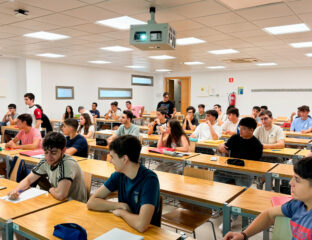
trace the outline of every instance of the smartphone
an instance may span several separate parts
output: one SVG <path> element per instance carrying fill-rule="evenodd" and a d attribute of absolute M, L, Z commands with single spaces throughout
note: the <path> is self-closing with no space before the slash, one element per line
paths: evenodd
<path fill-rule="evenodd" d="M 8 187 L 2 186 L 0 186 L 0 190 L 6 189 Z"/>

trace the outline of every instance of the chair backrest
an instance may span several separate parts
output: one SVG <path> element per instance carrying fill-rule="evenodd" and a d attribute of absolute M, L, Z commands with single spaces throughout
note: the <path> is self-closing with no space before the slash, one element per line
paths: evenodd
<path fill-rule="evenodd" d="M 190 140 L 190 144 L 188 145 L 190 145 L 189 150 L 189 152 L 195 152 L 196 144 L 195 142 L 191 141 Z"/>
<path fill-rule="evenodd" d="M 290 225 L 290 218 L 280 216 L 275 218 L 275 222 L 272 236 L 272 240 L 290 240 L 292 239 L 292 235 Z"/>
<path fill-rule="evenodd" d="M 206 169 L 201 169 L 190 167 L 185 167 L 184 170 L 184 175 L 187 176 L 203 179 L 212 181 L 213 179 L 214 172 Z"/>
<path fill-rule="evenodd" d="M 9 179 L 16 182 L 17 180 L 17 176 L 19 167 L 22 159 L 21 158 L 17 158 L 17 159 L 13 168 L 10 174 Z"/>
<path fill-rule="evenodd" d="M 90 173 L 84 172 L 84 181 L 86 186 L 87 192 L 87 198 L 89 199 L 90 194 L 91 190 L 92 178 L 92 174 Z"/>

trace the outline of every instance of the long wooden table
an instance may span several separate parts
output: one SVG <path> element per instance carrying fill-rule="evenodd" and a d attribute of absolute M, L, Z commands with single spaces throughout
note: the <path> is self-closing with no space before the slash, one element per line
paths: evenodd
<path fill-rule="evenodd" d="M 263 149 L 263 156 L 284 157 L 282 158 L 293 158 L 300 150 L 301 149 L 289 148 L 284 148 L 282 149 Z"/>
<path fill-rule="evenodd" d="M 1 143 L 4 143 L 4 134 L 6 130 L 15 131 L 13 132 L 18 132 L 20 131 L 17 127 L 16 125 L 10 125 L 6 126 L 1 126 Z"/>
<path fill-rule="evenodd" d="M 301 138 L 305 138 L 312 139 L 312 133 L 304 133 L 298 132 L 288 131 L 284 131 L 284 134 L 287 136 Z"/>
<path fill-rule="evenodd" d="M 294 165 L 284 164 L 279 164 L 268 173 L 269 175 L 272 179 L 276 179 L 275 182 L 275 192 L 280 192 L 280 181 L 283 180 L 289 180 L 293 177 L 294 173 Z M 270 179 L 269 181 L 271 182 Z M 270 190 L 269 188 L 268 190 Z"/>
<path fill-rule="evenodd" d="M 120 123 L 120 120 L 107 119 L 103 118 L 95 118 L 95 124 L 96 128 L 98 127 L 98 123 L 109 124 L 111 125 L 111 129 L 113 129 L 113 124 L 116 123 Z"/>

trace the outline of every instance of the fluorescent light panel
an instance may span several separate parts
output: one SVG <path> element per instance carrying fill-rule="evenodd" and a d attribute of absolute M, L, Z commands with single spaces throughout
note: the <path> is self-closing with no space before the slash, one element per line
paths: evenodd
<path fill-rule="evenodd" d="M 144 68 L 144 66 L 132 65 L 131 66 L 127 66 L 125 67 L 135 69 Z"/>
<path fill-rule="evenodd" d="M 96 21 L 97 24 L 100 24 L 109 27 L 121 30 L 126 30 L 130 29 L 130 25 L 134 25 L 147 24 L 147 23 L 127 16 L 121 16 L 123 17 L 118 17 L 104 20 Z"/>
<path fill-rule="evenodd" d="M 310 29 L 306 24 L 302 23 L 300 24 L 296 24 L 280 26 L 272 27 L 263 28 L 263 30 L 271 34 L 275 35 L 288 34 L 292 33 L 305 32 L 310 31 Z"/>
<path fill-rule="evenodd" d="M 185 65 L 198 65 L 205 64 L 203 62 L 195 61 L 191 62 L 184 62 Z"/>
<path fill-rule="evenodd" d="M 277 65 L 277 64 L 273 62 L 270 62 L 266 63 L 258 63 L 255 65 L 260 66 L 273 66 Z"/>
<path fill-rule="evenodd" d="M 209 53 L 217 55 L 228 54 L 232 54 L 240 52 L 234 49 L 221 49 L 219 50 L 214 50 L 208 51 Z"/>
<path fill-rule="evenodd" d="M 65 35 L 57 34 L 49 32 L 41 31 L 37 32 L 36 32 L 25 34 L 22 36 L 27 37 L 40 39 L 47 40 L 52 40 L 50 41 L 56 40 L 60 40 L 70 38 L 69 36 Z"/>
<path fill-rule="evenodd" d="M 206 42 L 206 41 L 196 38 L 192 37 L 188 37 L 190 38 L 181 38 L 176 40 L 176 44 L 179 45 L 183 46 L 184 45 L 198 44 Z"/>
<path fill-rule="evenodd" d="M 168 69 L 157 69 L 154 71 L 159 72 L 169 72 L 173 70 Z"/>
<path fill-rule="evenodd" d="M 227 67 L 223 66 L 208 66 L 205 68 L 212 69 L 223 69 Z"/>
<path fill-rule="evenodd" d="M 37 54 L 36 56 L 44 57 L 51 58 L 60 58 L 65 57 L 65 55 L 50 53 L 43 53 L 41 54 Z"/>
<path fill-rule="evenodd" d="M 91 60 L 93 61 L 88 61 L 89 63 L 98 64 L 107 64 L 112 63 L 108 61 L 98 60 Z"/>
<path fill-rule="evenodd" d="M 149 58 L 159 60 L 176 59 L 174 58 L 176 57 L 165 55 L 160 55 L 156 56 L 149 56 Z"/>
<path fill-rule="evenodd" d="M 100 49 L 107 51 L 117 52 L 121 52 L 132 51 L 132 49 L 130 48 L 119 46 L 111 46 L 107 47 L 103 47 Z"/>
<path fill-rule="evenodd" d="M 312 42 L 297 42 L 299 43 L 294 43 L 288 44 L 291 46 L 295 48 L 301 48 L 312 47 Z"/>
<path fill-rule="evenodd" d="M 312 57 L 312 53 L 308 53 L 304 55 L 308 56 L 306 57 Z"/>

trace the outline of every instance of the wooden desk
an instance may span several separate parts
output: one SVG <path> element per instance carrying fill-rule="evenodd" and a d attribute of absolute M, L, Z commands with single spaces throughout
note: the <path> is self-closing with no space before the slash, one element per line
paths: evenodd
<path fill-rule="evenodd" d="M 197 142 L 194 144 L 198 147 L 207 148 L 218 149 L 218 146 L 223 143 L 224 143 L 224 140 L 218 140 L 214 141 L 212 140 L 208 142 L 203 141 L 201 142 Z"/>
<path fill-rule="evenodd" d="M 106 123 L 111 125 L 111 129 L 113 129 L 113 124 L 116 123 L 120 123 L 120 120 L 107 119 L 103 118 L 95 118 L 95 126 L 97 127 L 99 122 L 106 124 Z"/>
<path fill-rule="evenodd" d="M 27 163 L 34 165 L 38 164 L 42 159 L 35 158 L 26 156 L 19 154 L 17 156 L 24 160 Z M 72 156 L 75 160 L 79 162 L 79 161 L 83 161 L 88 159 L 87 158 L 76 156 Z"/>
<path fill-rule="evenodd" d="M 311 154 L 311 150 L 303 149 L 301 150 L 297 153 L 296 154 L 296 155 L 302 157 L 306 157 L 310 152 Z"/>
<path fill-rule="evenodd" d="M 284 134 L 287 136 L 301 138 L 305 138 L 312 139 L 312 133 L 304 133 L 296 132 L 288 131 L 284 131 Z"/>
<path fill-rule="evenodd" d="M 79 161 L 78 163 L 83 172 L 86 172 L 92 174 L 93 177 L 105 180 L 109 178 L 115 171 L 114 165 L 109 162 L 100 160 L 88 159 L 84 161 Z"/>
<path fill-rule="evenodd" d="M 145 133 L 147 133 L 148 129 L 148 126 L 139 126 L 140 132 Z"/>
<path fill-rule="evenodd" d="M 143 141 L 151 142 L 155 142 L 157 143 L 160 137 L 160 135 L 151 134 L 151 135 L 146 134 L 142 134 L 142 141 L 145 142 Z"/>
<path fill-rule="evenodd" d="M 149 240 L 156 240 L 169 239 L 176 240 L 180 235 L 152 225 L 149 228 L 145 233 L 140 233 L 132 228 L 121 218 L 116 216 L 109 212 L 100 212 L 88 210 L 86 205 L 87 204 L 72 200 L 62 204 L 37 212 L 14 220 L 14 232 L 22 232 L 39 239 L 57 239 L 53 236 L 54 226 L 61 223 L 74 222 L 86 229 L 87 233 L 88 239 L 93 239 L 98 237 L 116 227 L 134 234 L 144 236 L 144 239 Z M 18 225 L 19 231 L 15 230 Z"/>
<path fill-rule="evenodd" d="M 24 151 L 26 150 L 19 149 L 5 150 L 5 143 L 1 143 L 3 144 L 0 144 L 0 146 L 2 149 L 2 151 L 0 151 L 0 155 L 1 157 L 5 157 L 13 155 L 16 155 L 23 151 Z"/>
<path fill-rule="evenodd" d="M 13 132 L 18 132 L 20 131 L 17 127 L 16 125 L 10 125 L 6 126 L 1 126 L 1 143 L 4 143 L 4 134 L 6 130 L 15 131 Z"/>
<path fill-rule="evenodd" d="M 286 148 L 282 149 L 263 149 L 263 156 L 274 156 L 288 158 L 293 158 L 294 155 L 296 155 L 296 153 L 300 151 L 299 149 L 289 148 Z"/>
<path fill-rule="evenodd" d="M 311 148 L 311 144 L 310 144 L 312 140 L 312 139 L 298 138 L 292 138 L 286 137 L 285 140 L 285 144 L 297 146 L 302 146 L 309 147 L 310 150 Z"/>

